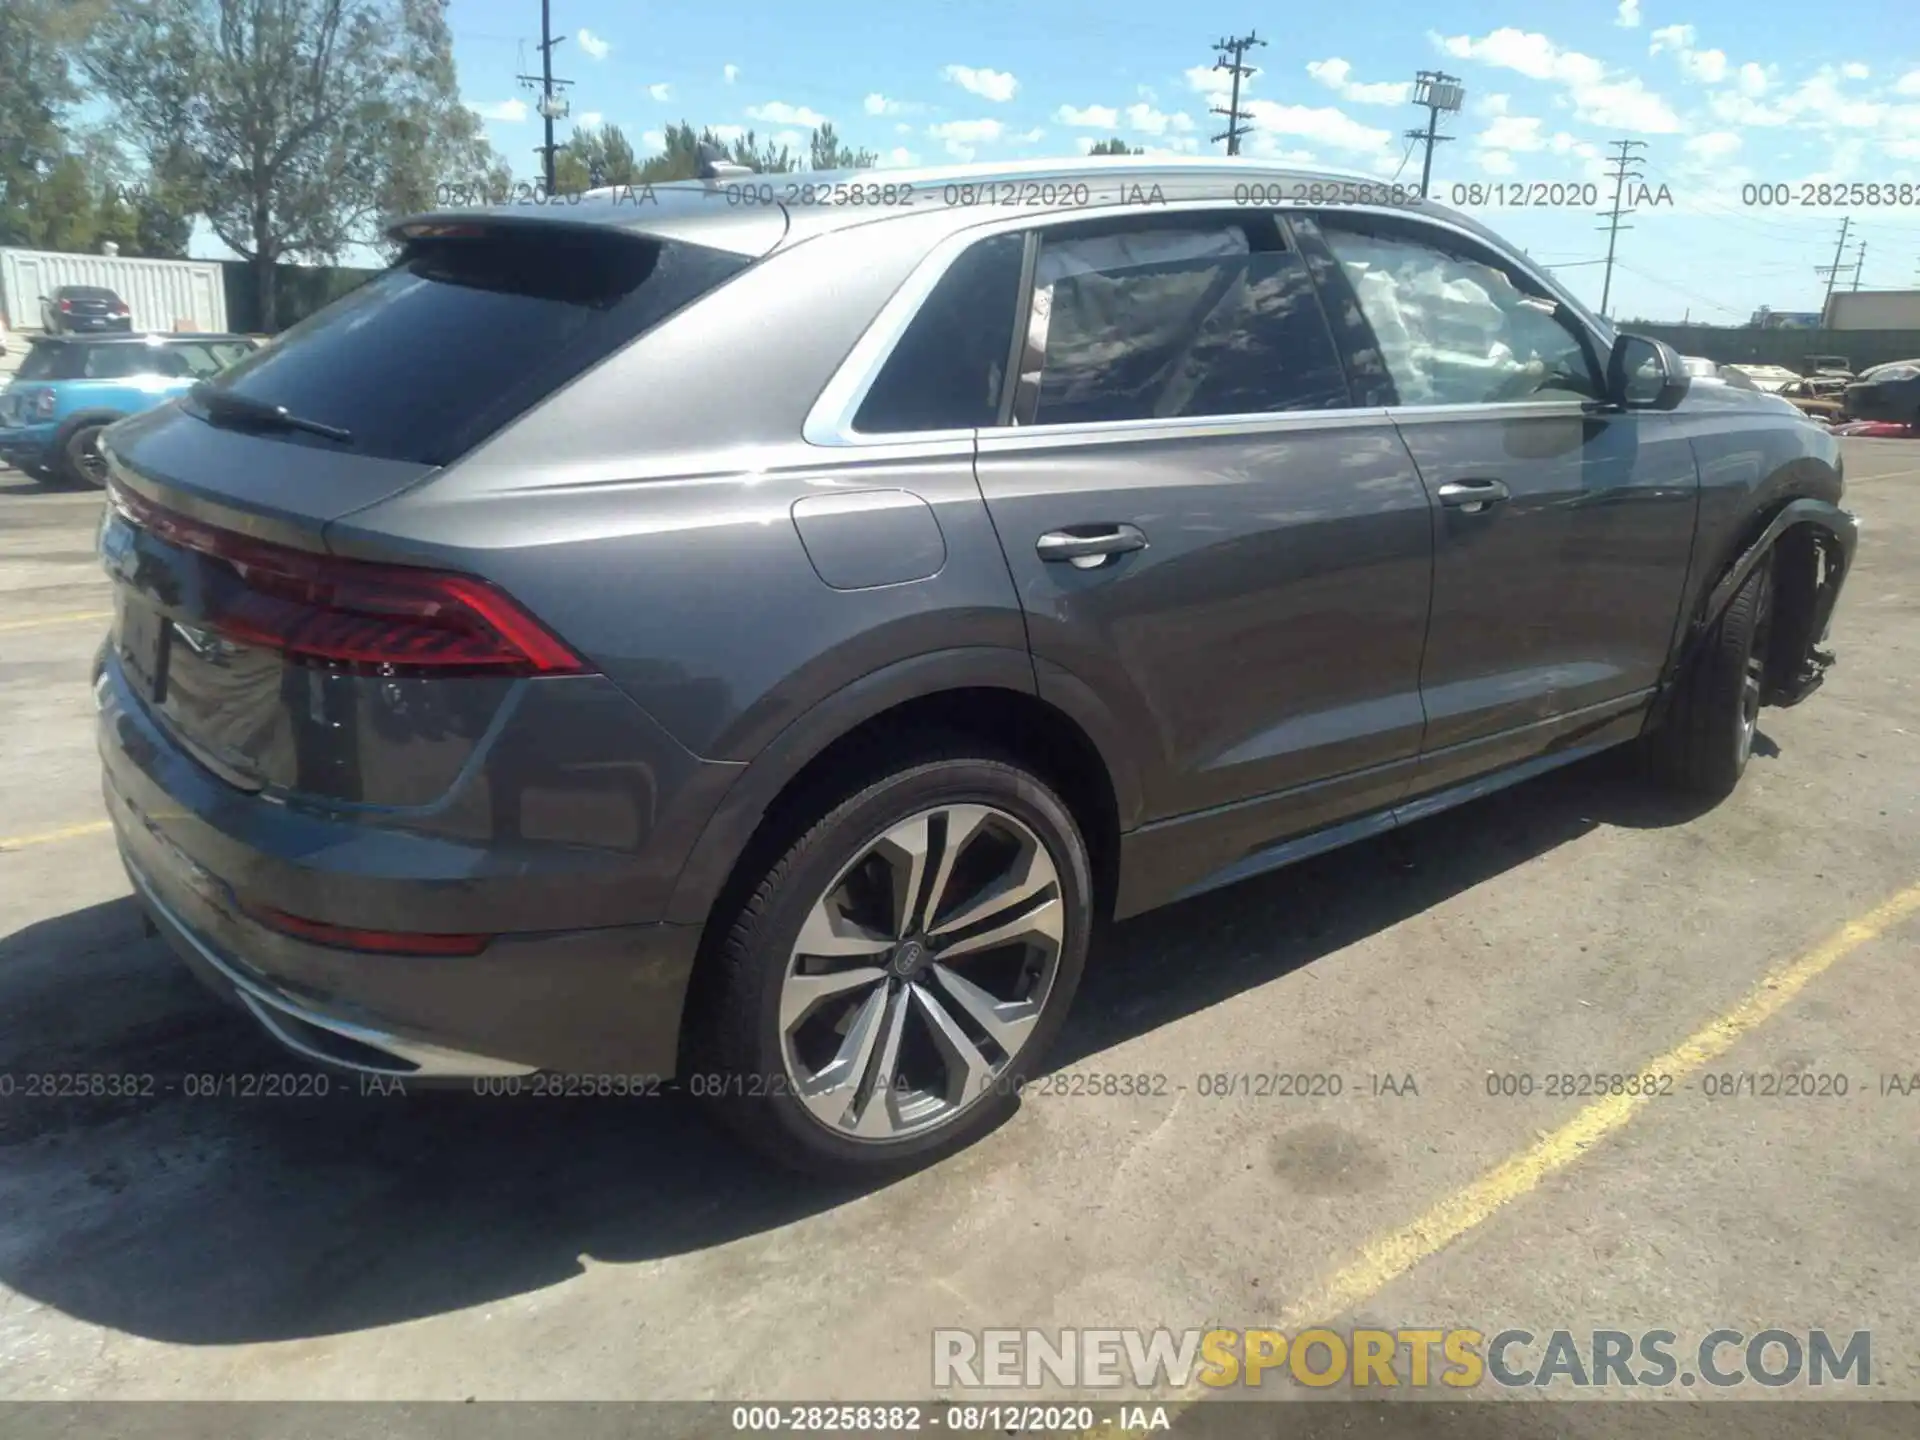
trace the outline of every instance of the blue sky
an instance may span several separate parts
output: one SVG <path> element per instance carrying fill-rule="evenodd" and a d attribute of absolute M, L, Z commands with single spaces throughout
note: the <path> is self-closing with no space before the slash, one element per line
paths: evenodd
<path fill-rule="evenodd" d="M 1454 184 L 1596 183 L 1609 202 L 1608 142 L 1641 140 L 1644 178 L 1656 198 L 1620 236 L 1611 310 L 1617 315 L 1743 323 L 1755 308 L 1817 309 L 1844 215 L 1851 215 L 1841 286 L 1849 288 L 1862 242 L 1861 289 L 1920 284 L 1920 192 L 1907 206 L 1799 206 L 1801 183 L 1852 182 L 1920 186 L 1920 16 L 1911 0 L 1859 0 L 1834 8 L 1790 0 L 1579 0 L 1553 7 L 1372 0 L 1365 6 L 1194 7 L 1125 0 L 1027 0 L 1021 4 L 851 0 L 706 6 L 614 0 L 552 0 L 557 73 L 570 79 L 574 120 L 617 122 L 643 151 L 666 123 L 744 127 L 796 144 L 821 117 L 892 164 L 1070 155 L 1111 134 L 1168 153 L 1219 152 L 1214 40 L 1253 27 L 1269 42 L 1250 57 L 1261 69 L 1242 96 L 1255 124 L 1244 152 L 1418 180 L 1403 132 L 1425 118 L 1406 95 L 1415 70 L 1441 68 L 1464 79 L 1468 105 L 1442 127 L 1456 137 L 1435 153 L 1434 196 L 1449 201 Z M 515 75 L 538 71 L 536 0 L 452 0 L 450 12 L 463 98 L 488 118 L 489 135 L 523 177 L 536 175 L 540 123 Z M 1586 300 L 1598 302 L 1605 237 L 1593 208 L 1500 206 L 1491 192 L 1463 206 L 1551 265 Z M 1744 186 L 1786 182 L 1790 206 L 1759 205 Z"/>

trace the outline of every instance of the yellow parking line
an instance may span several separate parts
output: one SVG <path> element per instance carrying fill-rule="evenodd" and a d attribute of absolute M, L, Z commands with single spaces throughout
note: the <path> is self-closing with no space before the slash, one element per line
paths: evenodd
<path fill-rule="evenodd" d="M 1607 1096 L 1582 1109 L 1570 1120 L 1440 1202 L 1412 1222 L 1372 1241 L 1357 1257 L 1310 1294 L 1290 1305 L 1276 1328 L 1331 1319 L 1359 1305 L 1513 1201 L 1531 1192 L 1548 1176 L 1568 1166 L 1602 1140 L 1624 1127 L 1653 1097 L 1642 1095 Z M 1772 1017 L 1813 980 L 1853 951 L 1920 910 L 1920 884 L 1915 884 L 1845 926 L 1819 946 L 1771 973 L 1735 1007 L 1700 1028 L 1666 1053 L 1637 1067 L 1636 1073 L 1672 1075 L 1677 1083 L 1725 1054 L 1740 1039 Z"/>
<path fill-rule="evenodd" d="M 0 622 L 0 632 L 26 630 L 63 624 L 111 618 L 112 611 L 90 611 L 86 612 L 72 612 L 22 621 Z"/>
<path fill-rule="evenodd" d="M 97 820 L 40 833 L 21 836 L 0 838 L 0 853 L 26 848 L 36 845 L 56 842 L 103 832 L 111 828 L 108 820 Z"/>
<path fill-rule="evenodd" d="M 1375 1297 L 1387 1286 L 1474 1229 L 1627 1124 L 1653 1097 L 1607 1096 L 1582 1109 L 1572 1119 L 1441 1200 L 1416 1219 L 1369 1242 L 1357 1257 L 1266 1323 L 1286 1333 L 1333 1321 Z M 1707 1066 L 1787 1005 L 1805 986 L 1855 950 L 1920 911 L 1919 882 L 1846 925 L 1820 945 L 1772 972 L 1735 1006 L 1633 1072 L 1672 1075 L 1677 1082 Z M 1191 1380 L 1179 1397 L 1188 1401 L 1213 1391 Z M 1088 1437 L 1106 1433 L 1097 1426 Z"/>

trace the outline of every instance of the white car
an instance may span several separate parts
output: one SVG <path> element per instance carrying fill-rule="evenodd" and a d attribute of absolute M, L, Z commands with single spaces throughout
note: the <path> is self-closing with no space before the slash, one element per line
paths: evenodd
<path fill-rule="evenodd" d="M 1797 372 L 1782 366 L 1758 364 L 1740 364 L 1727 367 L 1740 371 L 1753 381 L 1757 388 L 1772 393 L 1802 378 Z"/>

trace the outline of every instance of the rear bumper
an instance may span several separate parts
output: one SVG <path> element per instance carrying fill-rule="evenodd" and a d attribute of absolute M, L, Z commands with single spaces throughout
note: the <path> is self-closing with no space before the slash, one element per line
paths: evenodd
<path fill-rule="evenodd" d="M 1910 424 L 1920 423 L 1920 383 L 1905 381 L 1887 385 L 1863 384 L 1849 386 L 1846 392 L 1846 412 L 1853 419 Z"/>
<path fill-rule="evenodd" d="M 55 437 L 58 426 L 57 421 L 39 424 L 9 427 L 0 427 L 0 460 L 17 467 L 24 465 L 44 465 L 52 459 Z"/>
<path fill-rule="evenodd" d="M 472 957 L 372 954 L 298 940 L 251 919 L 239 901 L 261 884 L 295 885 L 323 917 L 367 903 L 357 892 L 373 888 L 387 920 L 347 914 L 342 922 L 424 931 L 493 928 L 477 857 L 463 926 L 446 924 L 446 897 L 449 841 L 305 814 L 224 787 L 171 744 L 126 691 L 119 668 L 109 660 L 96 681 L 105 804 L 138 898 L 171 945 L 206 984 L 246 1008 L 281 1043 L 320 1062 L 368 1073 L 428 1077 L 509 1075 L 540 1071 L 667 1078 L 675 1073 L 681 1017 L 700 934 L 699 926 L 649 923 L 505 931 Z M 573 876 L 578 913 L 590 910 L 595 876 Z M 542 878 L 564 910 L 569 877 L 550 869 Z"/>

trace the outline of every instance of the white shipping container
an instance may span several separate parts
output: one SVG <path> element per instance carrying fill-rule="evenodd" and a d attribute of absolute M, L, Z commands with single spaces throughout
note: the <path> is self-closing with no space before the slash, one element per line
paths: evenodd
<path fill-rule="evenodd" d="M 1830 298 L 1827 316 L 1828 328 L 1838 330 L 1920 330 L 1920 289 L 1899 291 L 1882 291 L 1838 292 Z"/>
<path fill-rule="evenodd" d="M 216 262 L 169 260 L 0 248 L 0 305 L 8 329 L 16 335 L 40 333 L 42 326 L 40 299 L 64 285 L 100 286 L 113 290 L 129 305 L 135 332 L 184 329 L 220 333 L 228 331 L 221 265 Z"/>

